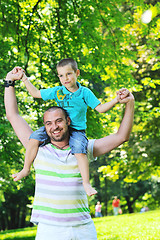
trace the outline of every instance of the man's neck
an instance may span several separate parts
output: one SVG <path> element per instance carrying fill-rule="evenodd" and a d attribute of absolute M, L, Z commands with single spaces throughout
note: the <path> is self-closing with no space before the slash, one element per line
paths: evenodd
<path fill-rule="evenodd" d="M 69 146 L 69 142 L 68 141 L 64 141 L 60 142 L 51 141 L 51 144 L 57 148 L 63 150 L 63 149 L 67 149 Z"/>

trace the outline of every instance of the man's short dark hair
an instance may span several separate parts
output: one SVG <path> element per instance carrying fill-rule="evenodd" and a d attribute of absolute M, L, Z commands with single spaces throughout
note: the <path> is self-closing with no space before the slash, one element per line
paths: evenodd
<path fill-rule="evenodd" d="M 78 68 L 77 62 L 73 59 L 71 58 L 64 58 L 66 59 L 62 59 L 57 65 L 57 69 L 59 67 L 63 67 L 69 64 L 71 65 L 72 69 L 76 72 Z"/>
<path fill-rule="evenodd" d="M 61 109 L 64 115 L 66 120 L 67 120 L 68 114 L 66 110 L 61 107 L 57 106 L 53 106 L 49 108 L 43 113 L 45 114 L 47 112 L 52 112 L 58 109 Z M 43 121 L 44 119 L 44 114 L 43 116 Z"/>

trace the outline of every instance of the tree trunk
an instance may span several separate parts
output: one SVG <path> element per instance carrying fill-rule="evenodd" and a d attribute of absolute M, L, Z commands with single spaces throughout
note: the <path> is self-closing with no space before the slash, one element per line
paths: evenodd
<path fill-rule="evenodd" d="M 132 206 L 133 202 L 131 201 L 130 200 L 128 196 L 125 196 L 125 198 L 127 202 L 128 209 L 129 213 L 133 213 L 133 207 Z"/>
<path fill-rule="evenodd" d="M 108 202 L 107 187 L 108 186 L 107 182 L 107 178 L 104 178 L 105 186 L 105 190 L 104 194 L 105 200 L 105 207 L 106 205 L 105 212 L 106 217 L 108 214 L 107 208 Z"/>

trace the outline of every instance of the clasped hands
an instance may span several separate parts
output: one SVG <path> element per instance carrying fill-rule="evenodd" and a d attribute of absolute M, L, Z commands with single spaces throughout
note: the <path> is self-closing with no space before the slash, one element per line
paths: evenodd
<path fill-rule="evenodd" d="M 118 102 L 122 104 L 125 103 L 129 102 L 130 100 L 134 100 L 134 96 L 133 95 L 129 90 L 125 88 L 121 88 L 120 90 L 116 92 L 117 96 L 117 98 Z"/>
<path fill-rule="evenodd" d="M 9 80 L 14 81 L 22 79 L 25 74 L 25 71 L 20 67 L 15 67 L 14 69 L 9 72 L 8 73 L 6 77 L 6 80 Z"/>

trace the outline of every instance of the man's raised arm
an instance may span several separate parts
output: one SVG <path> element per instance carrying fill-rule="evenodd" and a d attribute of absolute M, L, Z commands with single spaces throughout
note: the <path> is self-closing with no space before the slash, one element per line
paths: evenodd
<path fill-rule="evenodd" d="M 134 97 L 131 92 L 130 94 L 129 92 L 129 96 L 124 99 L 119 101 L 120 103 L 124 103 L 126 104 L 124 116 L 121 123 L 117 133 L 110 135 L 100 139 L 97 139 L 94 144 L 94 148 L 93 152 L 95 157 L 102 155 L 108 152 L 109 152 L 123 143 L 129 140 L 129 138 L 131 131 L 133 123 L 134 113 Z"/>
<path fill-rule="evenodd" d="M 9 87 L 5 87 L 4 101 L 5 105 L 6 113 L 7 118 L 11 124 L 15 132 L 19 139 L 26 148 L 29 138 L 29 137 L 32 132 L 32 131 L 28 124 L 19 114 L 17 102 L 15 94 L 15 91 L 13 86 L 7 86 Z M 17 74 L 13 74 L 12 71 L 8 73 L 6 77 L 6 84 L 8 80 L 9 80 L 13 81 L 21 78 L 23 74 L 22 72 L 18 72 Z M 8 85 L 12 84 L 10 83 L 10 81 Z"/>

